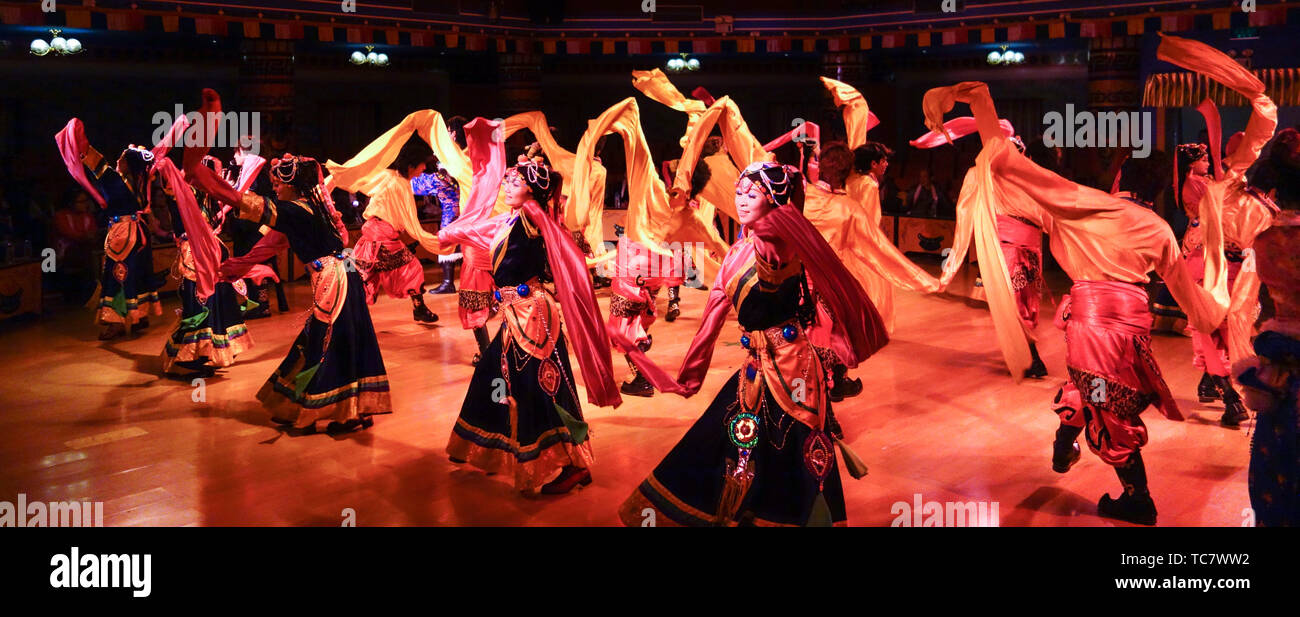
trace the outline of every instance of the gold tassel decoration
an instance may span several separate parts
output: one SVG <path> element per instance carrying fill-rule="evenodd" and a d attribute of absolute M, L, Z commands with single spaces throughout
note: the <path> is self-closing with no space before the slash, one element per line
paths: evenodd
<path fill-rule="evenodd" d="M 747 457 L 742 457 L 739 462 L 728 461 L 722 490 L 713 522 L 717 525 L 725 525 L 734 518 L 752 482 L 754 476 L 753 471 L 749 469 Z"/>
<path fill-rule="evenodd" d="M 840 450 L 841 456 L 845 463 L 846 468 L 854 479 L 860 479 L 868 474 L 868 469 L 865 463 L 849 446 L 846 442 L 836 437 L 835 442 Z"/>

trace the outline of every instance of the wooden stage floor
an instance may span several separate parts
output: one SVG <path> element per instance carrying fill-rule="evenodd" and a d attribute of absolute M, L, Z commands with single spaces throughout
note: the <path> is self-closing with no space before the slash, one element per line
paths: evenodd
<path fill-rule="evenodd" d="M 652 398 L 627 397 L 619 409 L 586 407 L 596 459 L 593 484 L 566 496 L 524 498 L 504 480 L 450 463 L 443 451 L 472 372 L 473 336 L 458 326 L 455 295 L 427 296 L 442 320 L 432 327 L 414 323 L 408 300 L 381 299 L 372 309 L 391 383 L 395 413 L 378 417 L 372 429 L 344 436 L 282 434 L 253 396 L 283 356 L 303 322 L 309 290 L 301 283 L 291 286 L 292 312 L 249 322 L 257 346 L 207 382 L 202 402 L 191 384 L 160 378 L 158 357 L 178 304 L 174 298 L 165 303 L 165 315 L 139 336 L 100 344 L 88 310 L 56 312 L 41 319 L 0 325 L 0 357 L 7 374 L 0 386 L 0 500 L 103 501 L 106 526 L 237 526 L 340 525 L 345 508 L 355 511 L 357 525 L 618 525 L 617 508 L 694 421 L 743 359 L 733 319 L 724 330 L 704 389 L 691 399 L 659 394 Z M 996 501 L 1002 526 L 1125 525 L 1098 518 L 1094 507 L 1100 494 L 1120 490 L 1113 471 L 1084 448 L 1083 460 L 1064 476 L 1050 471 L 1051 442 L 1057 421 L 1048 406 L 1064 373 L 1064 337 L 1051 326 L 1051 303 L 1045 300 L 1040 349 L 1052 375 L 1015 386 L 1000 362 L 987 313 L 958 299 L 899 292 L 897 330 L 889 346 L 853 373 L 864 381 L 865 393 L 835 406 L 849 442 L 870 468 L 869 476 L 856 481 L 844 475 L 850 526 L 889 526 L 905 503 Z M 1162 526 L 1241 526 L 1245 517 L 1250 425 L 1228 430 L 1216 424 L 1223 406 L 1198 404 L 1194 390 L 1201 373 L 1192 367 L 1190 338 L 1155 337 L 1154 351 L 1188 421 L 1171 423 L 1153 409 L 1144 414 L 1152 440 L 1144 454 Z M 682 319 L 655 323 L 653 358 L 675 369 L 698 326 L 706 292 L 683 289 Z M 622 380 L 627 366 L 618 355 L 615 374 Z M 608 290 L 600 291 L 602 309 L 608 309 Z"/>

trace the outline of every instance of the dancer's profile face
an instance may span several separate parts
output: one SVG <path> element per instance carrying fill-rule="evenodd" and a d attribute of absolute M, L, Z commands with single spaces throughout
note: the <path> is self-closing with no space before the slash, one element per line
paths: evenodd
<path fill-rule="evenodd" d="M 505 203 L 513 208 L 518 208 L 527 201 L 533 198 L 531 190 L 523 178 L 517 171 L 512 170 L 507 172 L 502 182 Z"/>
<path fill-rule="evenodd" d="M 1190 169 L 1193 174 L 1202 175 L 1207 175 L 1209 171 L 1209 162 L 1208 157 L 1199 160 L 1191 164 Z"/>
<path fill-rule="evenodd" d="M 283 182 L 278 179 L 272 174 L 271 179 L 272 187 L 275 192 L 278 199 L 288 201 L 298 198 L 297 192 L 292 185 Z"/>
<path fill-rule="evenodd" d="M 770 209 L 770 205 L 767 197 L 754 182 L 747 178 L 742 178 L 738 183 L 736 189 L 735 204 L 741 225 L 749 226 L 767 214 Z"/>

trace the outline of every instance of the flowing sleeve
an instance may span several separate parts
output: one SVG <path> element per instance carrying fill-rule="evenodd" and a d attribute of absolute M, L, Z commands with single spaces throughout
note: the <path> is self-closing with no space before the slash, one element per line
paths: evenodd
<path fill-rule="evenodd" d="M 610 353 L 611 343 L 592 287 L 584 257 L 567 231 L 553 219 L 545 214 L 535 202 L 529 201 L 523 207 L 524 214 L 541 231 L 546 248 L 548 262 L 556 283 L 556 293 L 572 344 L 571 348 L 576 357 L 586 385 L 589 402 L 596 405 L 618 407 L 621 403 L 621 397 L 613 376 Z"/>
<path fill-rule="evenodd" d="M 689 99 L 677 89 L 660 69 L 656 68 L 649 71 L 633 71 L 633 86 L 648 97 L 675 110 L 688 114 L 688 122 L 686 130 L 678 143 L 684 148 L 693 127 L 707 108 L 705 103 L 696 99 Z"/>
<path fill-rule="evenodd" d="M 594 165 L 594 147 L 600 136 L 610 132 L 618 134 L 624 142 L 629 199 L 629 207 L 624 230 L 629 239 L 660 255 L 666 252 L 660 245 L 667 240 L 664 228 L 673 217 L 673 209 L 663 182 L 656 173 L 647 142 L 641 128 L 639 110 L 636 99 L 629 97 L 612 106 L 591 122 L 575 155 L 574 181 L 576 188 L 570 202 L 575 202 L 571 207 L 584 211 L 589 211 L 592 196 L 589 191 L 580 189 L 590 184 Z"/>
<path fill-rule="evenodd" d="M 92 148 L 85 137 L 83 123 L 77 118 L 72 118 L 62 130 L 56 134 L 55 139 L 61 157 L 70 175 L 82 188 L 86 190 L 101 208 L 106 207 L 107 203 L 104 197 L 100 192 L 90 181 L 85 172 L 86 167 L 94 168 L 102 162 L 102 155 Z"/>
<path fill-rule="evenodd" d="M 1255 162 L 1263 148 L 1272 137 L 1277 125 L 1277 108 L 1273 101 L 1266 96 L 1264 84 L 1246 68 L 1230 57 L 1218 50 L 1201 42 L 1161 33 L 1161 40 L 1157 52 L 1157 58 L 1202 75 L 1244 96 L 1251 104 L 1253 111 L 1247 126 L 1242 142 L 1226 160 L 1230 170 L 1242 173 Z"/>
<path fill-rule="evenodd" d="M 171 189 L 175 196 L 177 208 L 194 257 L 196 278 L 196 296 L 200 303 L 205 302 L 213 294 L 221 261 L 220 244 L 215 234 L 200 211 L 194 192 L 170 159 L 158 157 L 153 168 Z"/>
<path fill-rule="evenodd" d="M 848 138 L 848 144 L 851 149 L 864 145 L 867 141 L 867 135 L 870 129 L 879 124 L 879 120 L 870 111 L 866 100 L 856 89 L 842 82 L 826 77 L 821 77 L 823 84 L 831 94 L 837 108 L 841 108 Z"/>
<path fill-rule="evenodd" d="M 716 125 L 720 130 L 726 150 L 739 170 L 756 161 L 774 161 L 773 155 L 763 149 L 762 143 L 757 140 L 749 129 L 737 105 L 727 95 L 715 101 L 703 114 L 688 136 L 687 144 L 684 148 L 673 184 L 673 188 L 688 194 L 690 189 L 690 175 L 698 161 L 711 131 Z"/>
<path fill-rule="evenodd" d="M 896 287 L 928 293 L 936 293 L 940 288 L 940 282 L 906 257 L 884 234 L 878 224 L 872 224 L 867 217 L 858 214 L 856 206 L 849 197 L 842 197 L 833 201 L 840 205 L 833 210 L 844 212 L 851 232 L 846 247 L 861 264 Z"/>
<path fill-rule="evenodd" d="M 467 142 L 474 172 L 470 190 L 467 198 L 463 197 L 463 207 L 461 216 L 438 232 L 438 240 L 445 245 L 466 244 L 487 251 L 499 225 L 499 221 L 492 217 L 495 202 L 506 167 L 503 140 L 494 139 L 493 134 L 501 123 L 480 117 L 475 119 L 465 126 Z"/>
<path fill-rule="evenodd" d="M 185 143 L 182 156 L 185 179 L 192 185 L 220 202 L 236 209 L 240 218 L 273 227 L 276 219 L 276 209 L 273 201 L 248 191 L 240 191 L 230 185 L 213 170 L 202 164 L 203 157 L 208 154 L 210 140 L 204 136 L 215 134 L 222 107 L 219 95 L 213 90 L 204 88 L 203 93 L 203 103 L 199 113 L 204 122 L 194 129 L 199 133 L 196 146 Z"/>
<path fill-rule="evenodd" d="M 1014 381 L 1019 382 L 1032 361 L 1029 345 L 1032 335 L 1019 318 L 1009 273 L 997 233 L 997 216 L 999 209 L 1017 190 L 1015 186 L 997 181 L 992 163 L 1000 156 L 1014 156 L 1019 160 L 1028 161 L 1016 153 L 997 117 L 996 109 L 986 85 L 979 82 L 964 82 L 955 86 L 929 90 L 922 101 L 928 127 L 950 139 L 942 117 L 958 102 L 966 102 L 972 110 L 976 129 L 984 144 L 974 167 L 965 175 L 957 207 L 957 227 L 955 239 L 940 279 L 942 286 L 949 284 L 965 260 L 972 238 L 976 246 L 978 262 L 995 331 L 995 337 L 1005 363 Z M 1021 201 L 1028 201 L 1028 196 L 1020 196 Z"/>
<path fill-rule="evenodd" d="M 581 179 L 577 177 L 577 154 L 561 147 L 552 135 L 546 116 L 541 111 L 528 111 L 505 119 L 504 134 L 507 139 L 521 129 L 527 129 L 532 133 L 552 166 L 563 178 L 562 195 L 568 198 L 562 214 L 565 228 L 582 232 L 584 238 L 598 254 L 603 252 L 603 215 L 606 169 L 593 157 L 588 160 Z M 494 211 L 500 212 L 504 210 L 504 203 L 502 199 Z M 578 193 L 585 195 L 585 199 L 577 199 L 573 196 Z M 595 142 L 600 136 L 591 137 L 593 152 Z M 588 139 L 589 131 L 582 136 L 583 141 Z M 582 150 L 582 140 L 578 150 Z"/>
<path fill-rule="evenodd" d="M 883 321 L 863 288 L 841 261 L 840 257 L 810 222 L 793 205 L 779 206 L 754 224 L 754 234 L 765 241 L 787 246 L 799 257 L 832 317 L 832 347 L 849 368 L 855 367 L 886 344 L 889 340 Z"/>
<path fill-rule="evenodd" d="M 397 170 L 383 169 L 354 185 L 355 189 L 371 197 L 363 216 L 367 219 L 377 217 L 387 222 L 416 240 L 427 251 L 437 254 L 450 254 L 455 245 L 442 245 L 436 235 L 423 229 L 417 215 L 417 209 L 409 182 Z"/>

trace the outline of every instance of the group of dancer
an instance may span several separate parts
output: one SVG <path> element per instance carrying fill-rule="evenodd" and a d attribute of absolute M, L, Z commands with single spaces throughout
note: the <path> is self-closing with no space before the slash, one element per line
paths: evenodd
<path fill-rule="evenodd" d="M 1278 209 L 1244 174 L 1277 128 L 1276 109 L 1258 79 L 1219 51 L 1190 40 L 1164 35 L 1159 56 L 1246 96 L 1254 114 L 1221 163 L 1213 137 L 1208 157 L 1181 147 L 1177 197 L 1195 224 L 1182 243 L 1151 207 L 1171 178 L 1160 157 L 1126 159 L 1111 194 L 1061 178 L 1055 152 L 1025 145 L 998 115 L 987 85 L 973 81 L 930 90 L 922 102 L 929 133 L 911 144 L 931 148 L 976 133 L 984 146 L 961 187 L 953 252 L 937 278 L 907 259 L 881 231 L 879 185 L 892 152 L 866 136 L 878 121 L 859 92 L 836 79 L 821 79 L 844 119 L 846 140 L 820 144 L 820 126 L 803 126 L 764 145 L 751 134 L 735 102 L 698 89 L 687 99 L 659 70 L 634 73 L 633 85 L 651 99 L 688 114 L 681 157 L 658 172 L 643 133 L 636 98 L 622 100 L 592 121 L 573 152 L 558 146 L 541 112 L 464 122 L 427 109 L 412 114 L 343 164 L 290 155 L 266 162 L 243 152 L 237 173 L 224 175 L 205 147 L 185 145 L 180 169 L 166 155 L 183 130 L 213 131 L 179 124 L 153 150 L 129 146 L 113 166 L 90 146 L 75 118 L 56 138 L 71 175 L 112 215 L 98 313 L 111 336 L 160 313 L 148 236 L 141 224 L 154 176 L 166 187 L 180 255 L 182 316 L 163 346 L 164 368 L 210 374 L 253 344 L 242 317 L 255 287 L 276 278 L 266 262 L 286 247 L 310 269 L 313 302 L 301 331 L 258 395 L 274 421 L 300 432 L 361 430 L 392 409 L 383 359 L 368 308 L 381 294 L 410 299 L 418 323 L 439 319 L 424 303 L 424 273 L 414 247 L 439 256 L 444 280 L 435 293 L 458 292 L 461 326 L 475 333 L 474 371 L 446 450 L 451 461 L 510 477 L 523 493 L 561 494 L 593 482 L 593 451 L 578 384 L 595 407 L 618 407 L 622 395 L 694 394 L 702 388 L 713 352 L 733 308 L 746 358 L 679 442 L 624 502 L 618 513 L 627 525 L 641 525 L 650 509 L 662 525 L 841 525 L 847 520 L 839 462 L 857 479 L 867 468 L 846 442 L 832 405 L 863 391 L 847 374 L 887 344 L 894 327 L 893 288 L 939 294 L 951 285 L 973 241 L 996 340 L 1013 380 L 1047 376 L 1035 342 L 1042 281 L 1042 235 L 1073 285 L 1056 312 L 1055 324 L 1065 330 L 1067 380 L 1050 405 L 1060 418 L 1050 456 L 1052 469 L 1065 474 L 1081 457 L 1078 436 L 1117 473 L 1123 492 L 1099 500 L 1099 515 L 1149 526 L 1158 518 L 1141 452 L 1148 435 L 1140 414 L 1151 405 L 1175 421 L 1182 418 L 1150 349 L 1152 317 L 1146 287 L 1155 271 L 1194 329 L 1195 365 L 1206 372 L 1197 395 L 1225 402 L 1224 425 L 1237 425 L 1257 411 L 1250 470 L 1250 497 L 1262 526 L 1300 523 L 1296 414 L 1300 293 L 1291 246 L 1300 215 Z M 669 288 L 668 322 L 680 314 L 680 288 L 693 268 L 710 287 L 697 332 L 674 378 L 649 357 L 658 291 Z M 616 249 L 604 247 L 602 214 L 606 172 L 598 155 L 611 134 L 623 140 L 630 207 Z M 352 248 L 329 194 L 336 188 L 369 196 L 360 237 Z M 217 235 L 237 219 L 256 227 L 261 239 L 233 258 Z M 424 230 L 417 216 L 415 193 L 437 197 L 443 217 L 436 233 Z M 608 321 L 597 302 L 592 268 L 614 263 Z M 1252 342 L 1260 285 L 1267 286 L 1278 310 Z M 524 155 L 508 161 L 505 138 L 527 128 L 536 140 Z M 714 217 L 732 218 L 743 230 L 734 244 L 719 237 Z M 780 164 L 772 151 L 791 141 L 800 146 L 798 164 Z M 616 383 L 610 352 L 626 356 L 629 378 Z M 220 112 L 220 97 L 205 89 L 202 112 Z M 957 102 L 969 105 L 973 116 L 943 120 Z M 1203 106 L 1212 137 L 1221 131 L 1216 114 Z M 687 257 L 664 246 L 701 246 Z M 462 257 L 460 286 L 450 282 Z M 500 315 L 495 335 L 486 325 Z"/>

